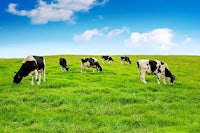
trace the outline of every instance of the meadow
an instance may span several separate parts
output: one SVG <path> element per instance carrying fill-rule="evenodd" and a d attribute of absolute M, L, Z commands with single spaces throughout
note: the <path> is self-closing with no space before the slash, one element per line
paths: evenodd
<path fill-rule="evenodd" d="M 84 132 L 133 133 L 195 133 L 200 132 L 200 74 L 199 70 L 200 66 L 200 56 L 154 56 L 130 55 L 131 65 L 125 63 L 121 65 L 119 55 L 113 56 L 114 62 L 102 64 L 100 56 L 86 56 L 89 57 L 96 57 L 99 61 L 104 71 L 93 73 L 91 68 L 86 69 L 86 73 L 80 73 L 81 55 L 59 55 L 57 56 L 46 56 L 46 81 L 37 86 L 36 82 L 32 87 L 29 77 L 24 78 L 20 84 L 13 84 L 13 73 L 19 70 L 23 59 L 0 59 L 0 133 L 31 132 L 51 132 L 55 133 L 70 132 Z M 156 76 L 146 76 L 147 84 L 145 85 L 139 80 L 136 62 L 139 59 L 156 59 L 164 61 L 167 63 L 172 73 L 176 75 L 175 83 L 173 86 L 161 84 L 157 84 Z M 68 62 L 69 68 L 69 72 L 61 72 L 59 62 L 60 57 L 66 58 Z"/>

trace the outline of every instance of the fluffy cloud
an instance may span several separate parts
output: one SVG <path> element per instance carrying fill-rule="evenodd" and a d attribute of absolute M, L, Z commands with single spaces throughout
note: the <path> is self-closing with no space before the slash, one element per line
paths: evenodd
<path fill-rule="evenodd" d="M 97 36 L 101 36 L 102 35 L 101 31 L 98 31 L 97 29 L 93 29 L 91 30 L 87 30 L 81 34 L 79 35 L 75 35 L 74 38 L 75 41 L 82 41 L 82 40 L 86 41 L 90 41 L 93 37 Z"/>
<path fill-rule="evenodd" d="M 99 20 L 100 20 L 104 19 L 102 15 L 99 15 L 97 16 Z"/>
<path fill-rule="evenodd" d="M 125 27 L 120 28 L 122 29 L 115 29 L 109 32 L 107 35 L 108 38 L 113 38 L 111 37 L 117 36 L 125 32 L 129 32 L 129 28 Z"/>
<path fill-rule="evenodd" d="M 83 32 L 83 33 L 79 35 L 75 35 L 73 40 L 76 41 L 88 41 L 92 40 L 92 38 L 99 36 L 100 36 L 110 39 L 116 36 L 118 36 L 126 32 L 129 32 L 129 29 L 127 27 L 123 27 L 120 29 L 116 29 L 110 30 L 110 28 L 109 27 L 105 27 L 99 30 L 97 29 L 87 30 Z"/>
<path fill-rule="evenodd" d="M 173 44 L 172 39 L 174 35 L 173 36 L 172 30 L 171 30 L 167 28 L 160 28 L 156 29 L 152 31 L 146 33 L 142 33 L 134 32 L 132 33 L 129 39 L 125 40 L 125 44 L 128 46 L 134 48 L 132 47 L 145 46 L 151 46 L 151 45 L 159 47 L 161 49 L 169 49 Z"/>
<path fill-rule="evenodd" d="M 186 37 L 184 41 L 183 42 L 184 44 L 188 43 L 192 41 L 192 38 L 190 37 Z"/>
<path fill-rule="evenodd" d="M 72 18 L 75 12 L 83 12 L 87 11 L 93 7 L 93 6 L 104 5 L 109 0 L 103 0 L 100 2 L 99 2 L 96 0 L 54 0 L 50 3 L 48 3 L 42 0 L 38 0 L 38 4 L 35 9 L 29 10 L 18 10 L 17 7 L 18 5 L 14 3 L 10 3 L 8 6 L 8 7 L 7 11 L 15 15 L 21 16 L 25 16 L 31 19 L 31 22 L 34 24 L 45 24 L 51 21 L 51 22 L 58 21 L 67 21 L 72 22 Z"/>

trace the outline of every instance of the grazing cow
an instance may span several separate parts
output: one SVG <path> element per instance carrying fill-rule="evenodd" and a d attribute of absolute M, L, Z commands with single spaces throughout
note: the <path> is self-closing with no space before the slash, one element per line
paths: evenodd
<path fill-rule="evenodd" d="M 144 59 L 140 59 L 142 60 L 138 60 L 137 62 L 139 73 L 140 80 L 145 84 L 146 84 L 145 75 L 145 74 L 152 75 L 156 75 L 157 77 L 157 83 L 160 84 L 160 80 L 161 78 L 163 79 L 163 83 L 166 84 L 165 80 L 166 76 L 169 80 L 170 85 L 173 85 L 175 78 L 174 74 L 173 76 L 169 69 L 168 65 L 164 62 L 157 60 L 152 60 Z"/>
<path fill-rule="evenodd" d="M 59 63 L 61 67 L 61 71 L 63 72 L 64 71 L 68 71 L 69 69 L 68 64 L 67 66 L 67 62 L 65 58 L 60 58 L 59 61 Z"/>
<path fill-rule="evenodd" d="M 94 72 L 94 68 L 96 68 L 96 70 L 101 72 L 102 70 L 102 68 L 99 63 L 97 59 L 95 58 L 90 58 L 85 57 L 81 58 L 81 72 L 86 72 L 85 68 L 86 70 L 86 67 L 92 67 L 93 68 L 93 72 Z"/>
<path fill-rule="evenodd" d="M 124 61 L 129 62 L 127 63 L 131 64 L 131 62 L 128 56 L 121 56 L 121 63 L 122 65 Z"/>
<path fill-rule="evenodd" d="M 21 81 L 24 77 L 29 76 L 31 77 L 31 83 L 33 86 L 34 82 L 34 73 L 36 77 L 36 79 L 38 84 L 40 84 L 41 80 L 41 77 L 43 73 L 43 79 L 45 82 L 45 59 L 43 57 L 39 56 L 28 56 L 23 60 L 22 65 L 18 72 L 15 72 L 14 74 L 14 78 L 13 82 L 17 84 L 21 82 Z"/>
<path fill-rule="evenodd" d="M 110 61 L 114 61 L 111 56 L 101 56 L 102 60 L 102 63 L 104 63 L 104 60 L 108 60 L 108 63 L 110 63 Z"/>

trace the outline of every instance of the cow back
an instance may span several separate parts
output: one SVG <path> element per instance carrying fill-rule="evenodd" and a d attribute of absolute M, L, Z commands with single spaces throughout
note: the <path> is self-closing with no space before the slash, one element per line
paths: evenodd
<path fill-rule="evenodd" d="M 60 62 L 59 62 L 61 66 L 66 66 L 67 63 L 65 58 L 60 58 Z"/>
<path fill-rule="evenodd" d="M 43 69 L 44 71 L 45 66 L 44 62 L 44 58 L 40 56 L 33 56 L 36 61 L 37 65 L 37 69 L 39 70 Z"/>
<path fill-rule="evenodd" d="M 157 62 L 153 60 L 149 60 L 149 64 L 150 66 L 151 72 L 155 72 L 153 71 L 157 70 Z"/>
<path fill-rule="evenodd" d="M 88 62 L 88 58 L 84 57 L 82 58 L 81 59 L 82 64 L 83 63 Z"/>
<path fill-rule="evenodd" d="M 28 61 L 24 63 L 23 63 L 19 71 L 18 70 L 18 74 L 19 74 L 24 77 L 28 75 L 30 72 L 36 69 L 37 69 L 38 66 L 37 65 L 35 61 Z"/>
<path fill-rule="evenodd" d="M 99 62 L 96 62 L 93 58 L 89 58 L 89 60 L 88 60 L 91 66 L 95 65 Z"/>

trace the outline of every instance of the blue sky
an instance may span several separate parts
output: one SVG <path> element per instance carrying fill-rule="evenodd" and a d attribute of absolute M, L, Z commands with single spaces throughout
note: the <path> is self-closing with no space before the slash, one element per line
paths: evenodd
<path fill-rule="evenodd" d="M 136 55 L 153 55 L 200 55 L 200 0 L 1 0 L 0 3 L 0 58 L 9 57 L 24 57 L 28 55 L 46 55 L 69 54 L 98 55 L 123 55 L 127 54 Z"/>

